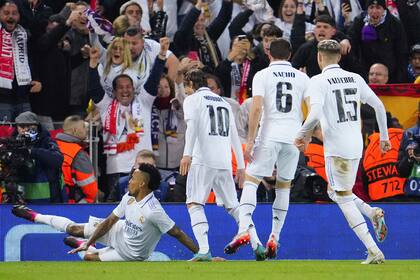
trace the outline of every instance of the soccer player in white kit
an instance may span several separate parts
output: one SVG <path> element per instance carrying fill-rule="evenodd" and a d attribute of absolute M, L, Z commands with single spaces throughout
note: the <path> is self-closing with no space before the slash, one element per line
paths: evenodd
<path fill-rule="evenodd" d="M 238 168 L 236 178 L 241 187 L 245 168 L 241 145 L 231 107 L 224 99 L 210 90 L 207 86 L 207 79 L 205 73 L 200 70 L 193 70 L 187 73 L 184 83 L 186 92 L 190 95 L 185 99 L 183 106 L 187 129 L 185 135 L 185 143 L 184 154 L 180 164 L 180 172 L 182 176 L 188 174 L 186 187 L 187 205 L 191 220 L 191 225 L 196 239 L 199 245 L 199 251 L 190 261 L 211 261 L 211 255 L 208 240 L 208 233 L 209 227 L 203 207 L 212 188 L 216 196 L 218 205 L 220 201 L 237 223 L 239 219 L 238 200 L 232 173 L 232 162 L 231 155 L 232 147 L 236 156 Z"/>
<path fill-rule="evenodd" d="M 385 258 L 370 234 L 364 218 L 356 203 L 357 198 L 352 192 L 363 148 L 363 141 L 361 133 L 360 110 L 360 102 L 366 103 L 374 108 L 380 132 L 380 146 L 383 153 L 389 151 L 391 147 L 388 137 L 385 108 L 380 100 L 369 87 L 360 75 L 341 69 L 338 63 L 340 59 L 340 44 L 333 40 L 323 40 L 318 45 L 318 63 L 323 72 L 311 78 L 308 88 L 310 107 L 310 112 L 295 141 L 296 146 L 303 151 L 306 146 L 311 132 L 320 120 L 324 140 L 325 162 L 326 173 L 329 185 L 335 193 L 335 200 L 352 229 L 368 250 L 368 258 L 361 264 L 372 264 L 383 263 Z"/>
<path fill-rule="evenodd" d="M 23 205 L 16 206 L 11 210 L 14 215 L 36 223 L 46 224 L 61 232 L 65 232 L 76 237 L 89 238 L 86 242 L 72 238 L 72 244 L 65 243 L 75 248 L 68 253 L 75 253 L 87 250 L 83 260 L 94 261 L 143 261 L 149 258 L 156 246 L 162 234 L 167 233 L 172 236 L 194 253 L 199 251 L 192 239 L 176 226 L 174 221 L 170 219 L 152 192 L 159 187 L 161 178 L 158 170 L 150 164 L 142 163 L 133 173 L 129 183 L 128 192 L 123 197 L 120 203 L 106 219 L 101 219 L 90 217 L 87 224 L 77 224 L 66 217 L 39 214 Z M 108 247 L 96 249 L 92 246 L 96 241 Z"/>
<path fill-rule="evenodd" d="M 240 221 L 238 233 L 225 248 L 225 253 L 232 254 L 241 246 L 245 244 L 250 240 L 257 261 L 276 257 L 279 237 L 288 211 L 291 183 L 295 173 L 300 153 L 293 143 L 303 121 L 302 106 L 304 95 L 309 79 L 307 75 L 292 67 L 289 61 L 291 54 L 291 45 L 286 39 L 278 39 L 271 42 L 269 51 L 270 65 L 256 74 L 253 80 L 253 95 L 249 123 L 248 137 L 245 158 L 250 162 L 246 170 L 245 181 L 240 202 Z M 276 196 L 272 208 L 272 230 L 265 249 L 258 238 L 252 216 L 257 204 L 256 197 L 258 186 L 264 177 L 271 176 L 276 164 L 277 168 L 275 190 Z M 258 123 L 260 126 L 257 138 Z"/>

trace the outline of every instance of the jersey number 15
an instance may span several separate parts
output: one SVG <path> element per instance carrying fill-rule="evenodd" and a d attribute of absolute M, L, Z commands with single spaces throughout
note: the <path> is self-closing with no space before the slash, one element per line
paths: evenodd
<path fill-rule="evenodd" d="M 339 119 L 338 118 L 337 123 L 341 123 L 351 121 L 357 121 L 357 108 L 358 104 L 356 100 L 349 100 L 352 95 L 356 95 L 356 93 L 357 89 L 353 88 L 342 89 L 332 90 L 335 95 L 336 100 L 337 104 L 338 115 Z M 348 106 L 346 111 L 344 107 L 345 103 L 346 104 L 350 105 L 350 109 Z M 344 92 L 344 97 L 343 95 Z"/>
<path fill-rule="evenodd" d="M 229 123 L 230 125 L 229 113 L 228 109 L 224 107 L 216 107 L 216 111 L 215 111 L 213 106 L 211 105 L 207 105 L 208 111 L 209 109 L 210 125 L 210 130 L 209 135 L 213 136 L 217 136 L 217 135 L 225 137 L 229 137 Z M 216 127 L 217 125 L 217 129 L 216 131 Z"/>

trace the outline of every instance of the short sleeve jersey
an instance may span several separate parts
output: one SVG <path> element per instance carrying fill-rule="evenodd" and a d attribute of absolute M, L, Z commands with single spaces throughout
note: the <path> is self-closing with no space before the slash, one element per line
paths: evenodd
<path fill-rule="evenodd" d="M 140 201 L 136 201 L 134 197 L 130 196 L 128 193 L 124 195 L 120 203 L 113 211 L 114 215 L 120 218 L 125 217 L 122 235 L 117 240 L 118 247 L 115 248 L 122 257 L 129 260 L 145 260 L 151 255 L 162 235 L 171 229 L 175 224 L 173 220 L 169 218 L 159 202 L 155 197 L 152 192 Z"/>
<path fill-rule="evenodd" d="M 325 156 L 337 156 L 348 159 L 357 159 L 362 157 L 363 142 L 361 132 L 360 103 L 366 103 L 370 96 L 375 94 L 366 83 L 360 75 L 343 70 L 338 64 L 332 64 L 323 69 L 322 73 L 311 78 L 307 93 L 310 98 L 310 104 L 321 104 L 323 109 L 323 114 L 321 118 L 321 124 L 323 135 Z"/>
<path fill-rule="evenodd" d="M 186 121 L 193 120 L 197 127 L 190 128 L 196 130 L 197 137 L 194 145 L 192 158 L 192 164 L 199 164 L 218 169 L 231 169 L 231 134 L 233 129 L 236 129 L 235 121 L 231 107 L 223 98 L 215 94 L 208 87 L 202 87 L 196 91 L 193 95 L 187 97 L 184 102 L 184 117 Z"/>
<path fill-rule="evenodd" d="M 273 141 L 293 144 L 295 137 L 301 126 L 303 120 L 302 109 L 302 102 L 304 98 L 304 93 L 309 81 L 307 75 L 292 67 L 290 63 L 286 61 L 277 61 L 271 63 L 268 67 L 256 73 L 253 80 L 253 96 L 263 96 L 263 111 L 260 123 L 259 138 L 264 140 L 267 139 Z"/>

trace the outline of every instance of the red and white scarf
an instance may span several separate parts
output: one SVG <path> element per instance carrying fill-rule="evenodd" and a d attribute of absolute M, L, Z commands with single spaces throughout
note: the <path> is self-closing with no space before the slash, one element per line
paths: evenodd
<path fill-rule="evenodd" d="M 242 64 L 243 65 L 237 65 L 236 63 L 232 63 L 232 70 L 231 74 L 232 78 L 232 93 L 231 95 L 240 103 L 238 104 L 242 104 L 247 98 L 248 87 L 247 82 L 249 75 L 251 63 L 248 59 L 245 59 Z M 240 71 L 239 67 L 242 67 L 242 71 Z"/>
<path fill-rule="evenodd" d="M 137 97 L 135 98 L 129 107 L 130 111 L 125 108 L 114 98 L 108 107 L 105 119 L 103 125 L 104 153 L 109 154 L 115 154 L 134 149 L 135 146 L 139 141 L 140 136 L 144 134 L 143 123 L 142 123 L 140 103 Z M 122 143 L 121 138 L 126 134 L 126 141 Z"/>
<path fill-rule="evenodd" d="M 18 25 L 12 33 L 7 32 L 0 24 L 0 45 L 1 43 L 0 52 L 0 87 L 3 88 L 12 89 L 12 83 L 15 75 L 19 86 L 25 85 L 29 85 L 32 79 L 28 60 L 27 47 L 27 34 L 24 28 Z"/>

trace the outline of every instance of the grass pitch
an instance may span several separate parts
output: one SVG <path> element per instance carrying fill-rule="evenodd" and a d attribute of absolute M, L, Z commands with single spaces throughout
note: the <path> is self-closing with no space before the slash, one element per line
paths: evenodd
<path fill-rule="evenodd" d="M 76 262 L 24 262 L 0 263 L 0 280 L 31 279 L 43 280 L 58 279 L 63 280 L 67 279 L 76 280 L 93 279 L 97 280 L 118 279 L 139 279 L 143 280 L 156 279 L 209 279 L 213 280 L 226 279 L 242 280 L 247 279 L 268 279 L 272 280 L 279 279 L 332 279 L 336 280 L 351 279 L 390 279 L 394 280 L 401 279 L 419 279 L 420 273 L 420 261 L 388 261 L 381 265 L 361 265 L 359 261 L 268 261 L 264 262 L 244 261 L 234 261 L 203 263 L 193 263 L 182 261 L 172 262 L 130 262 L 98 263 Z"/>

